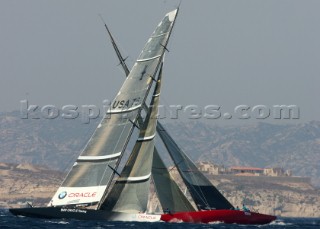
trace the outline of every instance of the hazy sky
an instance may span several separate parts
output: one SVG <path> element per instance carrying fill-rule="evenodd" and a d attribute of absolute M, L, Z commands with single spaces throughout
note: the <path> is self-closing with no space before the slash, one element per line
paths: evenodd
<path fill-rule="evenodd" d="M 220 105 L 223 111 L 231 112 L 235 106 L 242 104 L 252 106 L 260 104 L 270 106 L 279 104 L 300 106 L 300 121 L 320 120 L 319 94 L 320 78 L 320 1 L 286 0 L 251 1 L 205 0 L 192 1 L 183 0 L 177 22 L 168 47 L 170 51 L 166 57 L 162 100 L 163 104 L 195 104 L 201 107 L 209 104 Z M 128 65 L 131 67 L 155 27 L 167 12 L 175 8 L 180 1 L 157 0 L 137 0 L 133 1 L 115 0 L 88 1 L 84 0 L 57 0 L 53 1 L 35 0 L 0 0 L 0 111 L 20 110 L 20 100 L 28 98 L 30 103 L 40 105 L 53 104 L 59 107 L 69 104 L 81 105 L 90 104 L 101 106 L 104 99 L 112 100 L 123 82 L 124 77 L 102 23 L 98 15 L 102 15 L 113 33 L 125 56 L 129 54 Z"/>

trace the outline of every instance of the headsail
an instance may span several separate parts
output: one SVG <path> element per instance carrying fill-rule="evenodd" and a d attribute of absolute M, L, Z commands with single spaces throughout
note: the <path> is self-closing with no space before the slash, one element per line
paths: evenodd
<path fill-rule="evenodd" d="M 162 45 L 167 45 L 177 14 L 177 10 L 168 13 L 155 30 L 143 49 L 138 59 L 134 65 L 107 113 L 100 123 L 84 149 L 59 189 L 53 197 L 50 204 L 55 205 L 63 205 L 89 203 L 98 203 L 104 195 L 106 189 L 109 185 L 114 175 L 114 170 L 118 165 L 118 161 L 121 157 L 128 143 L 130 137 L 134 128 L 134 123 L 139 115 L 143 104 L 144 104 L 149 91 L 152 85 L 153 79 L 158 70 L 161 61 L 165 51 Z"/>
<path fill-rule="evenodd" d="M 169 209 L 171 213 L 180 212 L 185 212 L 196 211 L 191 204 L 175 182 L 170 175 L 156 148 L 154 148 L 152 174 L 156 190 L 160 203 L 163 209 Z"/>
<path fill-rule="evenodd" d="M 154 91 L 149 109 L 142 128 L 141 127 L 139 137 L 127 162 L 124 168 L 102 206 L 101 209 L 119 212 L 146 212 L 147 208 L 150 182 L 154 143 L 154 139 L 156 131 L 159 99 L 161 84 L 161 77 L 162 67 L 160 68 L 158 80 Z"/>
<path fill-rule="evenodd" d="M 196 204 L 199 210 L 220 209 L 228 209 L 233 208 L 232 204 L 219 192 L 203 174 L 199 171 L 195 165 L 187 155 L 182 151 L 164 128 L 159 122 L 157 126 L 157 131 L 175 164 L 192 197 Z"/>

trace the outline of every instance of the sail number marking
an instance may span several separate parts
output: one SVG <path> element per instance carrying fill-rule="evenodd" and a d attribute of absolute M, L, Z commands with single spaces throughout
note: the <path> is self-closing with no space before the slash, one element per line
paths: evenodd
<path fill-rule="evenodd" d="M 120 100 L 122 101 L 116 100 L 114 101 L 112 105 L 112 109 L 128 109 L 134 106 L 139 105 L 140 101 L 140 97 L 137 98 L 125 100 Z"/>

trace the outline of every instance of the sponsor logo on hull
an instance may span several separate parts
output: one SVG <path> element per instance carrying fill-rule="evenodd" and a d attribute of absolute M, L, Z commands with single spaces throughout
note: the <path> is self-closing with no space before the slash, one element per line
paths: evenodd
<path fill-rule="evenodd" d="M 58 196 L 59 199 L 63 199 L 67 196 L 67 192 L 66 191 L 62 191 L 64 192 L 61 192 Z"/>
<path fill-rule="evenodd" d="M 78 192 L 76 193 L 71 193 L 67 196 L 70 198 L 75 198 L 82 197 L 86 198 L 95 197 L 97 193 L 95 192 L 90 193 L 92 192 L 84 192 L 80 193 Z"/>
<path fill-rule="evenodd" d="M 86 203 L 99 202 L 103 195 L 105 190 L 106 186 L 93 186 L 89 187 L 60 187 L 57 191 L 49 205 L 57 206 L 61 205 L 78 204 Z"/>

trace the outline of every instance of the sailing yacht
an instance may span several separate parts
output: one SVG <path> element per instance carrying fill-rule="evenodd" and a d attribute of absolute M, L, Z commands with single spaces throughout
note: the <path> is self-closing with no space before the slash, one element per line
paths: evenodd
<path fill-rule="evenodd" d="M 162 221 L 171 222 L 181 222 L 201 223 L 220 222 L 232 224 L 266 224 L 275 220 L 276 216 L 262 214 L 248 211 L 236 210 L 233 206 L 203 174 L 198 169 L 192 161 L 181 149 L 162 125 L 158 121 L 157 131 L 174 163 L 193 200 L 197 207 L 197 211 L 179 211 L 175 211 L 170 214 L 163 214 L 161 218 Z"/>
<path fill-rule="evenodd" d="M 47 207 L 38 207 L 9 209 L 12 214 L 25 216 L 43 218 L 69 218 L 87 220 L 131 221 L 150 222 L 164 221 L 169 222 L 184 221 L 182 222 L 203 223 L 216 222 L 250 224 L 265 224 L 274 221 L 276 217 L 257 213 L 234 210 L 232 205 L 211 183 L 197 168 L 190 158 L 179 147 L 161 123 L 157 121 L 158 108 L 161 90 L 163 62 L 169 39 L 178 14 L 178 8 L 166 14 L 150 37 L 138 58 L 130 71 L 115 42 L 109 28 L 105 25 L 114 49 L 126 75 L 126 79 L 112 103 L 106 115 L 101 121 L 59 188 L 54 195 Z M 172 178 L 160 156 L 154 141 L 157 132 L 175 165 L 195 204 L 196 208 L 190 202 Z M 169 209 L 165 214 L 148 214 L 147 209 L 151 177 L 153 178 L 155 189 L 162 209 Z M 117 169 L 135 128 L 139 128 L 139 135 L 129 157 L 120 174 Z M 153 87 L 153 92 L 149 100 L 149 92 Z M 143 111 L 146 115 L 143 119 Z"/>
<path fill-rule="evenodd" d="M 90 220 L 144 221 L 159 221 L 162 215 L 146 215 L 153 158 L 154 140 L 156 129 L 158 108 L 161 83 L 161 78 L 164 55 L 178 12 L 178 8 L 166 14 L 148 40 L 130 72 L 126 71 L 127 77 L 107 112 L 77 159 L 66 177 L 52 198 L 47 207 L 31 208 L 9 209 L 12 214 L 19 215 L 44 218 L 70 218 Z M 120 175 L 117 171 L 120 161 L 125 151 L 134 129 L 139 127 L 140 133 L 132 152 Z M 149 92 L 154 82 L 155 86 L 151 101 L 148 108 L 146 104 Z M 146 110 L 147 114 L 144 120 L 141 115 L 142 110 Z M 119 175 L 113 185 L 114 175 Z"/>

